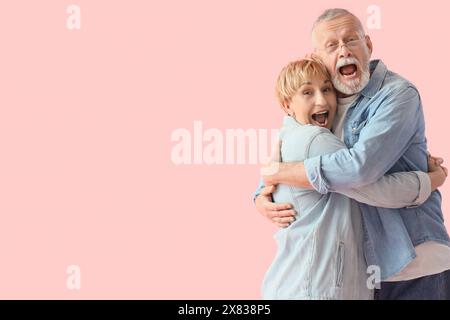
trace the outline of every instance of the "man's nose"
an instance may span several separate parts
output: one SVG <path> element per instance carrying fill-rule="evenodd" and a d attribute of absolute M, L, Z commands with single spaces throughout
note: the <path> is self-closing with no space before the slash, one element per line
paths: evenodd
<path fill-rule="evenodd" d="M 346 58 L 351 56 L 352 54 L 350 50 L 348 49 L 346 45 L 341 45 L 340 49 L 339 50 L 339 58 Z"/>

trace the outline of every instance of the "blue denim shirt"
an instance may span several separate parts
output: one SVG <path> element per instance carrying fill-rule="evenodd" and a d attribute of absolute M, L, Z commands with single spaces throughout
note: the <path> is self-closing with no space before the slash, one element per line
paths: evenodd
<path fill-rule="evenodd" d="M 400 76 L 388 70 L 382 61 L 376 60 L 370 62 L 371 77 L 368 84 L 348 110 L 344 123 L 344 141 L 348 148 L 329 154 L 306 159 L 304 163 L 307 175 L 314 188 L 322 194 L 343 189 L 354 188 L 373 183 L 385 174 L 403 171 L 427 171 L 427 149 L 424 118 L 420 96 L 414 85 Z M 450 246 L 450 240 L 445 227 L 441 206 L 441 194 L 435 190 L 421 206 L 397 209 L 381 208 L 359 203 L 363 216 L 364 238 L 364 253 L 368 265 L 380 266 L 382 281 L 400 271 L 416 257 L 414 247 L 430 239 Z"/>

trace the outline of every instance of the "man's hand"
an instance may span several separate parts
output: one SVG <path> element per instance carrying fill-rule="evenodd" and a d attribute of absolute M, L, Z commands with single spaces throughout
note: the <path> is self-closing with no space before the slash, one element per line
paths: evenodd
<path fill-rule="evenodd" d="M 271 161 L 269 163 L 263 164 L 260 170 L 260 173 L 265 185 L 269 187 L 271 186 L 275 186 L 280 183 L 279 177 L 280 171 L 280 166 L 283 166 L 283 162 Z M 274 191 L 270 192 L 271 193 Z"/>
<path fill-rule="evenodd" d="M 309 181 L 304 167 L 303 162 L 280 162 L 272 161 L 267 164 L 263 165 L 260 172 L 266 186 L 273 185 L 281 184 L 285 184 L 298 187 L 313 189 Z"/>
<path fill-rule="evenodd" d="M 428 161 L 428 174 L 430 178 L 431 182 L 431 187 L 433 191 L 444 184 L 445 181 L 448 174 L 448 172 L 447 168 L 441 165 L 444 162 L 442 158 L 434 157 L 429 154 Z"/>
<path fill-rule="evenodd" d="M 288 227 L 295 219 L 295 211 L 291 209 L 292 205 L 288 203 L 281 204 L 272 202 L 272 198 L 271 194 L 275 191 L 275 186 L 271 185 L 263 188 L 259 196 L 256 198 L 255 203 L 257 210 L 264 216 L 281 228 Z"/>

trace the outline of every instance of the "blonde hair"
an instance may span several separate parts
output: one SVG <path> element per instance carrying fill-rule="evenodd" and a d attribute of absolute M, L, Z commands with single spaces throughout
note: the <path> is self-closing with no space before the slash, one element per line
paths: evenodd
<path fill-rule="evenodd" d="M 282 107 L 290 103 L 291 100 L 303 83 L 308 81 L 315 76 L 321 76 L 327 79 L 331 79 L 330 75 L 322 61 L 318 58 L 314 56 L 309 57 L 291 62 L 282 69 L 278 77 L 276 84 L 276 95 L 281 106 Z"/>

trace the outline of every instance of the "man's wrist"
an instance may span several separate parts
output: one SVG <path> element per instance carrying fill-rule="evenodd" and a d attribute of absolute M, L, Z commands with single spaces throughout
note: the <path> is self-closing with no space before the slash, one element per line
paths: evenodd
<path fill-rule="evenodd" d="M 276 177 L 277 183 L 287 184 L 288 185 L 307 188 L 311 188 L 311 185 L 306 175 L 306 174 L 303 162 L 291 162 L 289 163 L 281 163 L 280 167 Z"/>
<path fill-rule="evenodd" d="M 269 174 L 263 176 L 265 184 L 268 185 L 286 184 L 287 185 L 312 189 L 312 186 L 306 174 L 305 168 L 303 162 L 291 162 L 287 163 L 286 162 L 282 163 L 277 163 L 272 166 Z"/>

